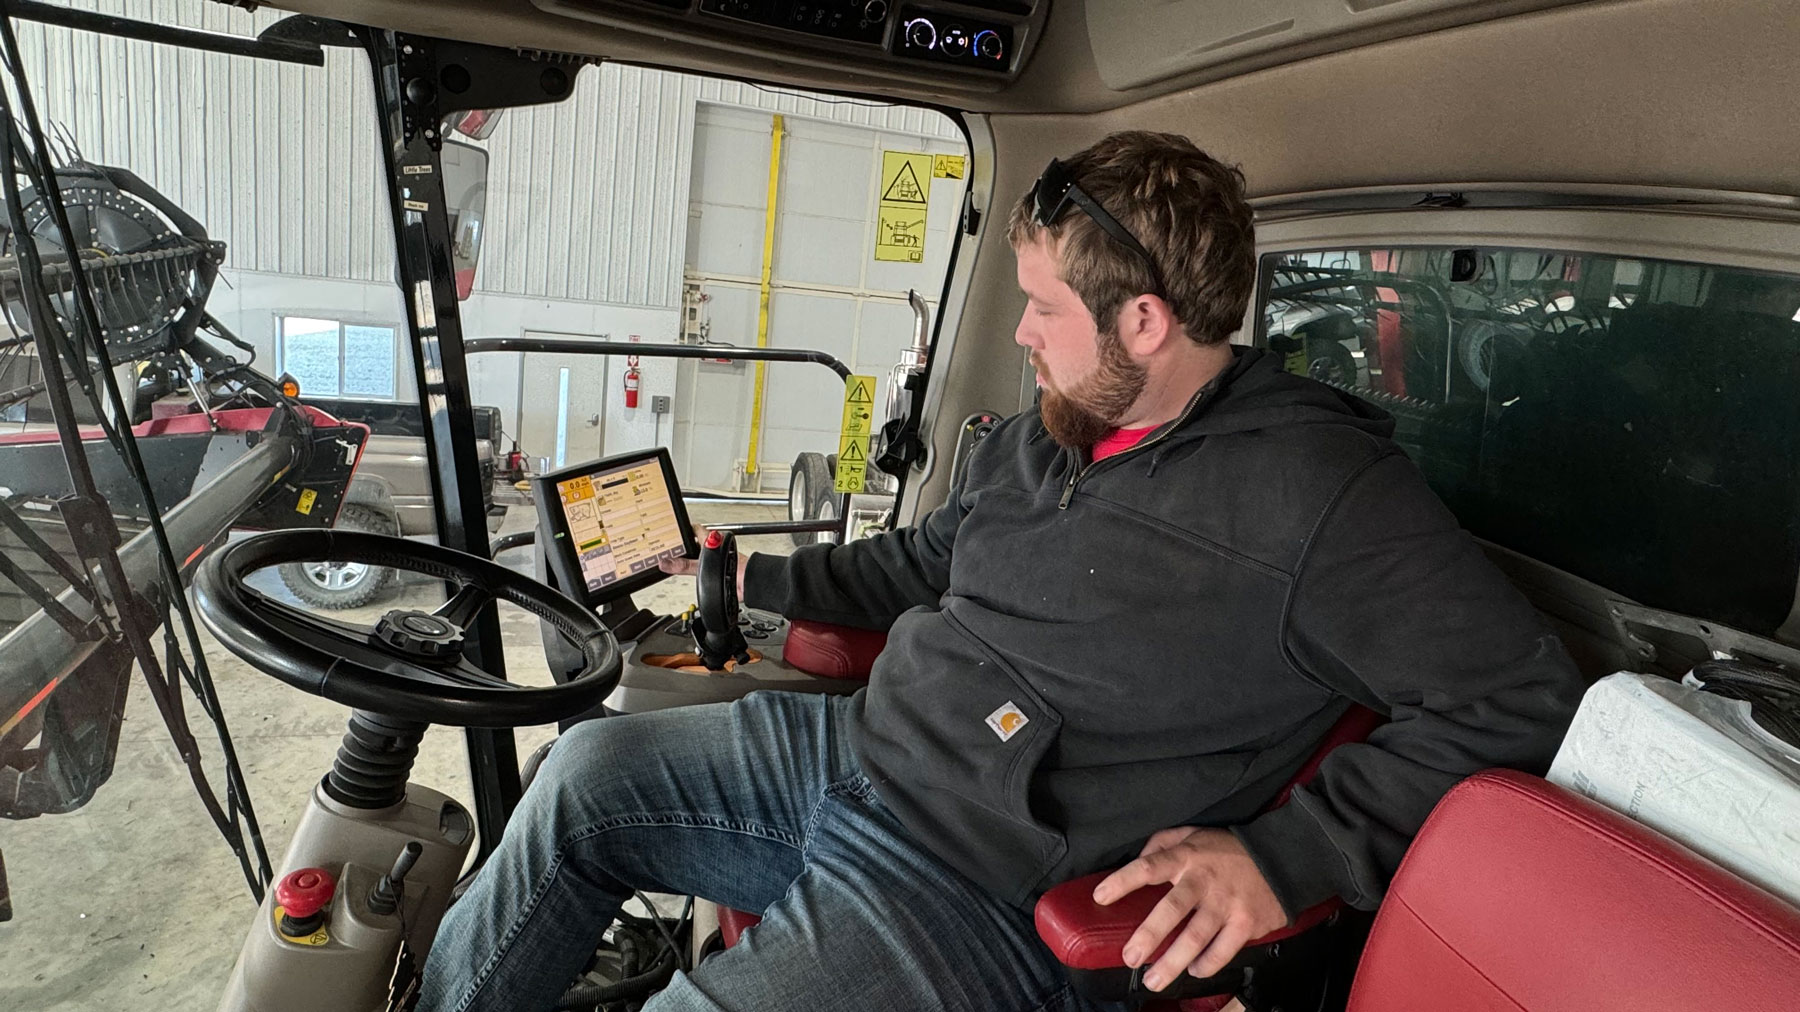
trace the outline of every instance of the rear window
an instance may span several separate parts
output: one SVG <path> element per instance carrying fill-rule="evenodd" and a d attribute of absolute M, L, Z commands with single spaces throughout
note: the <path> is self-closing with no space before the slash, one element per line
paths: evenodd
<path fill-rule="evenodd" d="M 1263 259 L 1259 342 L 1284 355 L 1287 368 L 1354 392 L 1395 415 L 1398 439 L 1470 532 L 1651 605 L 1768 633 L 1784 622 L 1794 599 L 1800 547 L 1800 278 L 1697 264 L 1520 249 L 1362 249 L 1272 254 Z"/>

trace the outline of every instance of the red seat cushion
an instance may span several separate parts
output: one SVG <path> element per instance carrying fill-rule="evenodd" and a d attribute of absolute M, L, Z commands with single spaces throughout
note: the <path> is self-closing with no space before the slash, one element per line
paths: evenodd
<path fill-rule="evenodd" d="M 1479 774 L 1451 790 L 1422 828 L 1388 891 L 1357 972 L 1349 1008 L 1354 1012 L 1553 1012 L 1696 1009 L 1767 1012 L 1800 1010 L 1800 911 L 1649 829 L 1545 781 L 1507 770 Z"/>
<path fill-rule="evenodd" d="M 867 680 L 874 662 L 886 645 L 887 633 L 803 620 L 792 620 L 783 650 L 783 660 L 804 672 L 820 677 Z"/>
<path fill-rule="evenodd" d="M 1286 803 L 1295 788 L 1308 783 L 1313 779 L 1327 756 L 1340 745 L 1364 742 L 1379 727 L 1388 720 L 1383 715 L 1366 707 L 1353 704 L 1333 725 L 1305 763 L 1266 808 L 1272 809 Z"/>
<path fill-rule="evenodd" d="M 721 939 L 725 948 L 731 948 L 737 943 L 743 931 L 759 923 L 761 919 L 760 915 L 751 914 L 730 908 L 720 907 L 718 911 Z"/>

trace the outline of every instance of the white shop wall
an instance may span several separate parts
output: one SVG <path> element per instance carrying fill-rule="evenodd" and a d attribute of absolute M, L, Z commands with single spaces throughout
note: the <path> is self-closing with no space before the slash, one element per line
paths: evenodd
<path fill-rule="evenodd" d="M 275 336 L 281 316 L 321 317 L 346 323 L 396 327 L 396 399 L 411 402 L 418 398 L 399 290 L 390 284 L 227 270 L 208 304 L 215 317 L 257 350 L 256 366 L 271 375 L 279 371 Z M 602 334 L 627 343 L 633 334 L 648 342 L 674 341 L 679 314 L 673 309 L 532 298 L 478 292 L 460 306 L 466 338 L 521 336 L 526 333 L 599 339 Z M 523 410 L 555 415 L 558 390 L 556 360 L 501 352 L 468 356 L 472 403 L 499 406 L 507 434 L 523 432 Z M 645 361 L 641 388 L 643 411 L 625 410 L 622 394 L 624 362 L 615 356 L 599 359 L 607 384 L 606 413 L 599 433 L 604 439 L 589 456 L 667 443 L 674 424 L 664 417 L 659 430 L 648 409 L 650 394 L 673 395 L 676 386 L 673 361 Z M 524 445 L 525 452 L 550 456 L 552 447 Z"/>
<path fill-rule="evenodd" d="M 918 264 L 874 261 L 875 234 L 884 150 L 965 155 L 965 142 L 942 121 L 916 133 L 785 115 L 773 261 L 769 346 L 823 350 L 843 360 L 856 373 L 878 376 L 877 405 L 884 404 L 889 373 L 912 338 L 913 318 L 906 301 L 907 288 L 916 288 L 936 312 L 964 193 L 964 179 L 932 179 L 924 260 Z M 767 202 L 772 116 L 766 111 L 702 103 L 695 118 L 693 175 L 687 245 L 688 281 L 701 287 L 711 340 L 745 346 L 756 344 L 759 279 Z M 752 407 L 751 366 L 684 363 L 679 373 L 683 411 L 676 418 L 674 450 L 678 466 L 693 484 L 731 487 L 746 463 Z M 835 452 L 841 411 L 842 382 L 818 365 L 771 364 L 766 371 L 764 424 L 759 452 L 765 489 L 786 489 L 786 467 L 801 451 Z"/>

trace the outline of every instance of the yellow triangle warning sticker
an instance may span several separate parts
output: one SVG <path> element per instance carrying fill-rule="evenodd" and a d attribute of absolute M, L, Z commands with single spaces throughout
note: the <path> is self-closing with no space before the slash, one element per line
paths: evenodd
<path fill-rule="evenodd" d="M 846 403 L 859 404 L 872 403 L 872 391 L 865 380 L 858 378 L 852 385 L 845 398 Z"/>
<path fill-rule="evenodd" d="M 883 192 L 882 201 L 903 203 L 926 204 L 928 200 L 926 191 L 921 184 L 910 160 L 901 161 L 899 168 Z"/>
<path fill-rule="evenodd" d="M 858 462 L 865 460 L 865 455 L 857 441 L 852 441 L 842 448 L 839 461 Z"/>

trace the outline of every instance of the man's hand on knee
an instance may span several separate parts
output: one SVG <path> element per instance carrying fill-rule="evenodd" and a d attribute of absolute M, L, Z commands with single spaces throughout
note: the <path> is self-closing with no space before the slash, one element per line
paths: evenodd
<path fill-rule="evenodd" d="M 1094 890 L 1094 901 L 1105 906 L 1147 885 L 1168 883 L 1173 886 L 1126 943 L 1123 953 L 1127 966 L 1140 966 L 1191 911 L 1193 917 L 1144 977 L 1145 986 L 1158 991 L 1176 979 L 1184 969 L 1198 977 L 1212 976 L 1224 967 L 1248 941 L 1283 927 L 1288 920 L 1276 896 L 1240 841 L 1225 829 L 1177 827 L 1154 834 L 1136 859 L 1103 880 Z"/>

